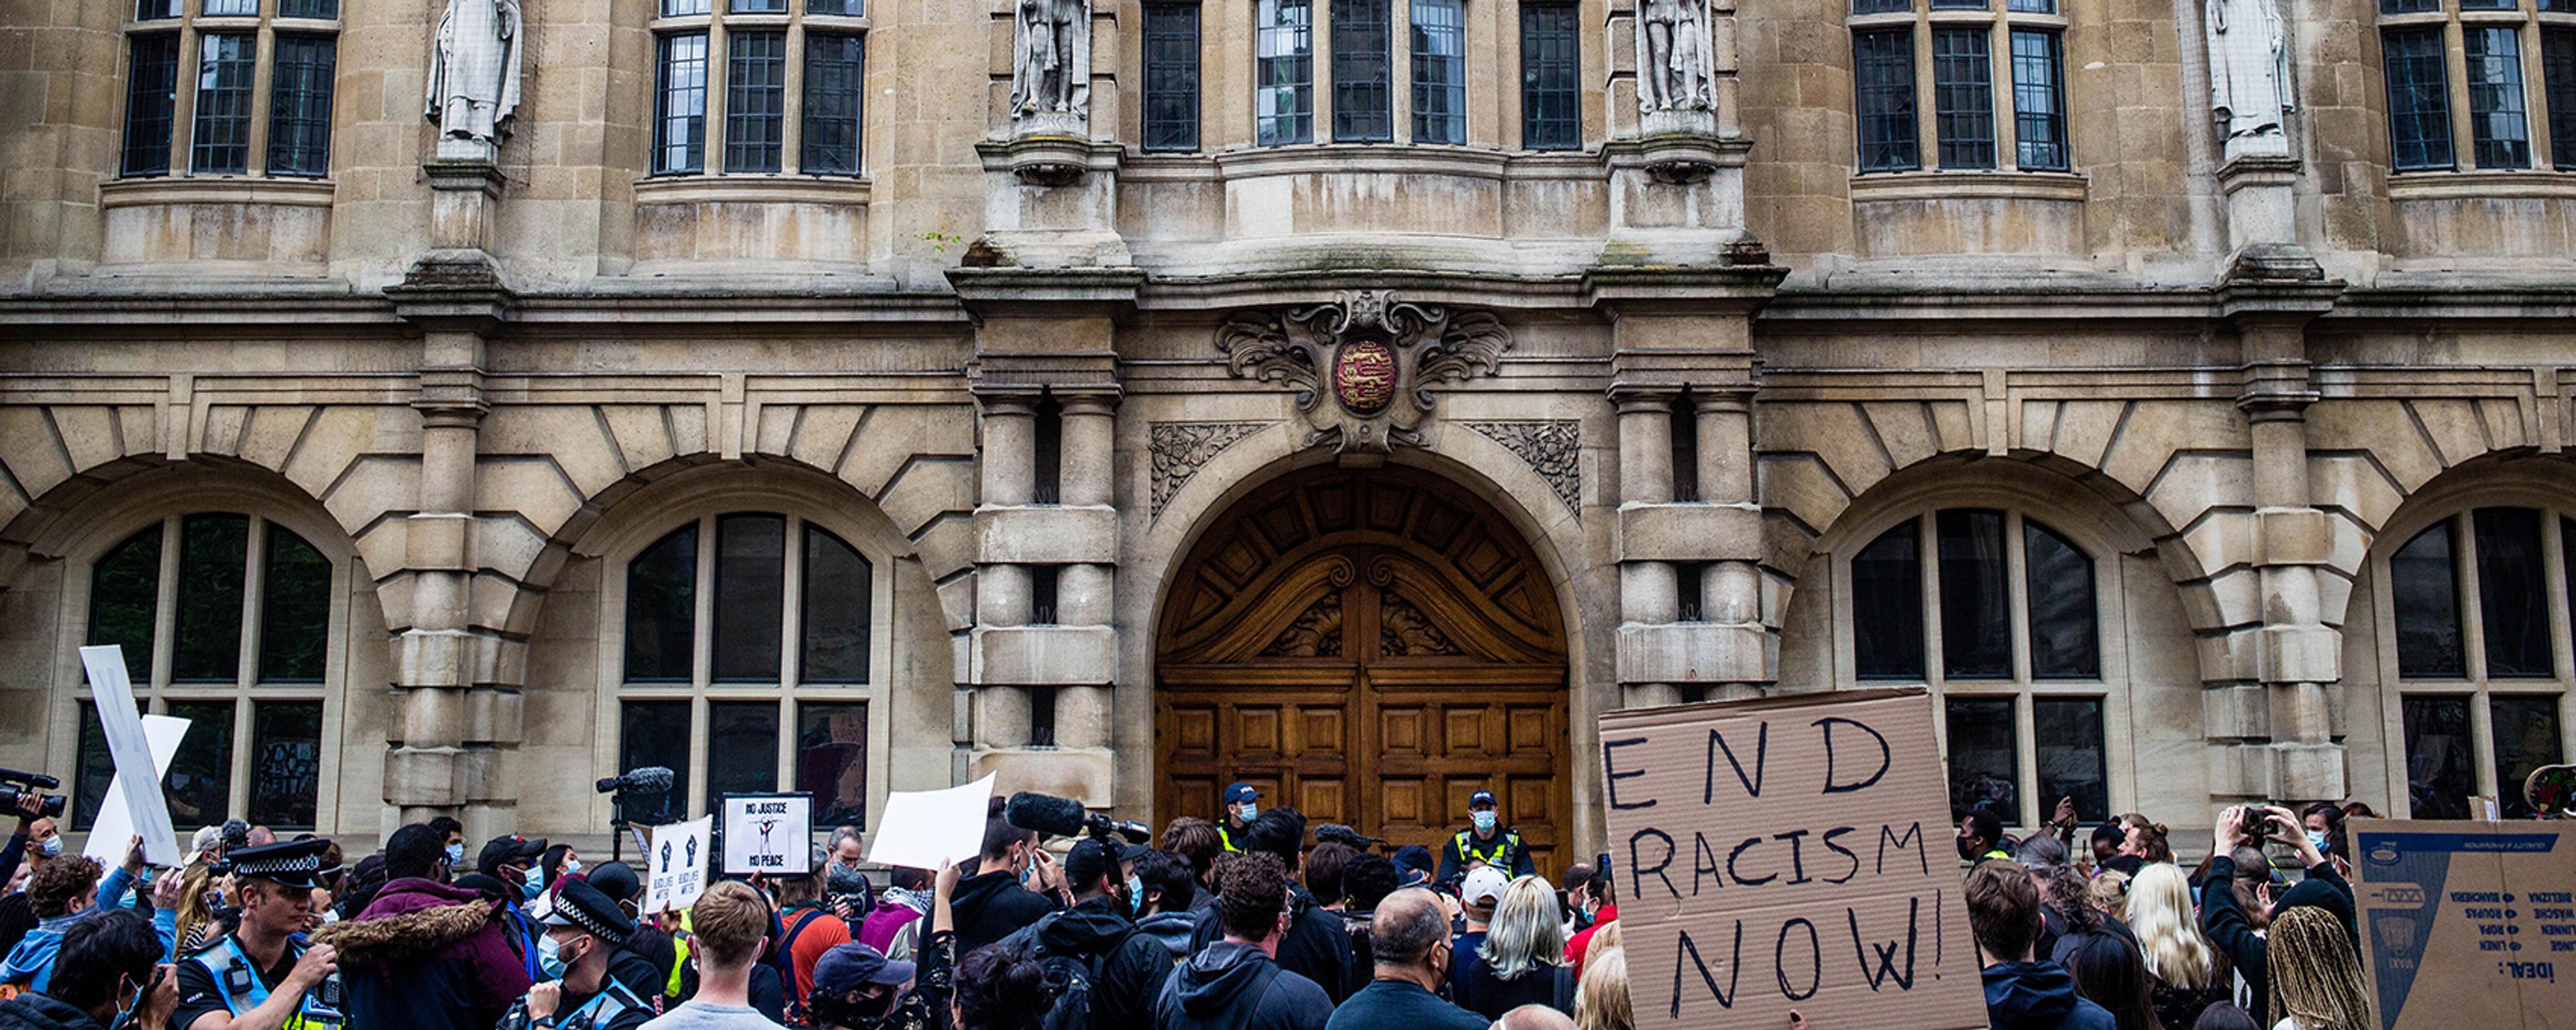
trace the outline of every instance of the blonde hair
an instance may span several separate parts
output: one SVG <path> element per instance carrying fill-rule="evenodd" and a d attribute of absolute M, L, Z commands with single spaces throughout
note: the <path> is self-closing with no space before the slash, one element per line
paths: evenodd
<path fill-rule="evenodd" d="M 2193 989 L 2207 987 L 2212 979 L 2215 950 L 2195 921 L 2187 875 L 2177 866 L 2160 863 L 2147 864 L 2130 880 L 2125 911 L 2126 920 L 2138 941 L 2149 972 L 2164 984 Z"/>
<path fill-rule="evenodd" d="M 711 885 L 692 907 L 690 922 L 692 935 L 711 962 L 728 968 L 746 964 L 758 957 L 761 941 L 768 931 L 769 907 L 754 888 L 739 881 L 726 880 Z"/>
<path fill-rule="evenodd" d="M 1599 925 L 1587 943 L 1581 964 L 1588 970 L 1589 964 L 1606 955 L 1623 949 L 1622 924 L 1615 920 L 1609 923 Z"/>
<path fill-rule="evenodd" d="M 2372 1027 L 2361 970 L 2343 922 L 2322 909 L 2303 906 L 2276 913 L 2268 932 L 2267 963 L 2275 1015 L 2294 1018 L 2301 1030 L 2368 1030 Z"/>
<path fill-rule="evenodd" d="M 2134 885 L 2131 876 L 2117 870 L 2105 870 L 2089 881 L 2086 888 L 2085 901 L 2089 906 L 2105 915 L 2120 916 L 2125 906 L 2127 893 Z"/>
<path fill-rule="evenodd" d="M 214 924 L 213 915 L 205 897 L 216 878 L 209 863 L 193 862 L 181 873 L 180 892 L 176 906 L 175 940 L 182 951 L 193 948 Z"/>
<path fill-rule="evenodd" d="M 1559 921 L 1553 888 L 1547 880 L 1536 876 L 1524 876 L 1510 882 L 1496 906 L 1486 939 L 1478 953 L 1501 980 L 1512 981 L 1535 968 L 1562 965 L 1566 942 L 1564 924 Z"/>
<path fill-rule="evenodd" d="M 1576 1016 L 1577 1030 L 1634 1030 L 1626 960 L 1623 947 L 1589 956 L 1580 984 Z"/>

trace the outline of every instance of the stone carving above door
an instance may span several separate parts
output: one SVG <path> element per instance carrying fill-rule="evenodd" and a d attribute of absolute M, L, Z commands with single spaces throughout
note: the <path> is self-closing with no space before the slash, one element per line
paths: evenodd
<path fill-rule="evenodd" d="M 1462 424 L 1501 445 L 1530 466 L 1579 520 L 1581 516 L 1580 422 L 1576 420 L 1512 420 L 1508 421 L 1470 421 Z"/>
<path fill-rule="evenodd" d="M 1170 499 L 1191 479 L 1202 466 L 1236 442 L 1276 423 L 1266 422 L 1154 422 L 1150 427 L 1151 482 L 1150 517 L 1157 518 Z"/>
<path fill-rule="evenodd" d="M 1501 355 L 1513 345 L 1509 330 L 1489 311 L 1454 311 L 1444 306 L 1399 301 L 1388 291 L 1343 291 L 1335 303 L 1238 312 L 1221 327 L 1216 342 L 1234 376 L 1286 384 L 1297 391 L 1296 406 L 1311 428 L 1303 446 L 1329 445 L 1345 456 L 1382 456 L 1396 445 L 1423 446 L 1419 426 L 1434 406 L 1431 384 L 1460 382 L 1497 372 Z"/>

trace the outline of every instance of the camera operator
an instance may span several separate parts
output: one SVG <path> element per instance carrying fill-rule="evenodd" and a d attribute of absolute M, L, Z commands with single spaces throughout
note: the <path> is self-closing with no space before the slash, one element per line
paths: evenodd
<path fill-rule="evenodd" d="M 44 798 L 30 790 L 22 790 L 11 812 L 17 816 L 17 828 L 0 852 L 0 884 L 12 883 L 23 863 L 30 870 L 61 854 L 64 847 L 56 821 L 43 815 Z M 16 892 L 0 900 L 0 955 L 12 949 L 37 923 L 24 892 Z"/>
<path fill-rule="evenodd" d="M 875 906 L 875 890 L 871 881 L 859 868 L 864 856 L 864 838 L 856 826 L 841 826 L 831 833 L 826 848 L 830 859 L 827 869 L 827 894 L 830 909 L 847 923 L 854 939 Z"/>
<path fill-rule="evenodd" d="M 1470 796 L 1471 825 L 1455 834 L 1448 848 L 1443 851 L 1437 881 L 1442 884 L 1460 883 L 1467 873 L 1480 866 L 1492 866 L 1514 879 L 1535 873 L 1534 860 L 1518 832 L 1500 823 L 1496 796 L 1489 790 L 1479 789 Z"/>
<path fill-rule="evenodd" d="M 1052 969 L 1065 959 L 1082 966 L 1089 980 L 1087 1024 L 1095 1030 L 1117 1030 L 1145 1025 L 1152 1017 L 1152 1004 L 1173 964 L 1162 944 L 1140 931 L 1132 920 L 1141 886 L 1128 872 L 1129 853 L 1140 856 L 1144 850 L 1091 836 L 1074 844 L 1062 865 L 1076 904 L 1005 938 L 1004 947 L 1027 950 Z M 1053 1003 L 1061 1009 L 1072 1001 L 1075 992 L 1064 992 Z"/>

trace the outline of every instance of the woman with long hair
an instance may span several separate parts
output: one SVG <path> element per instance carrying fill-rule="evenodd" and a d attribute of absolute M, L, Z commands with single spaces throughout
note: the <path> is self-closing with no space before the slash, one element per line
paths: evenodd
<path fill-rule="evenodd" d="M 1531 1004 L 1543 1005 L 1572 1015 L 1574 979 L 1564 960 L 1566 937 L 1551 885 L 1543 878 L 1525 875 L 1511 882 L 1496 905 L 1483 943 L 1473 954 L 1458 956 L 1467 966 L 1455 980 L 1455 1004 L 1494 1020 L 1516 1007 Z"/>
<path fill-rule="evenodd" d="M 1597 948 L 1587 957 L 1575 1019 L 1577 1030 L 1635 1030 L 1632 1012 L 1624 948 Z"/>
<path fill-rule="evenodd" d="M 2138 941 L 2147 970 L 2152 979 L 2151 994 L 2157 1016 L 2168 1028 L 2191 1028 L 2208 1007 L 2228 1000 L 2233 969 L 2226 957 L 2199 928 L 2191 901 L 2189 879 L 2178 866 L 2158 863 L 2146 866 L 2129 882 L 2125 907 L 2126 921 Z"/>
<path fill-rule="evenodd" d="M 2372 1026 L 2362 973 L 2348 931 L 2336 917 L 2321 908 L 2297 907 L 2278 913 L 2269 927 L 2267 960 L 2273 1013 L 2279 1017 L 2274 1030 L 2368 1030 Z"/>
<path fill-rule="evenodd" d="M 2064 963 L 2073 980 L 2078 994 L 2108 1010 L 2117 1019 L 2117 1030 L 2164 1030 L 2151 1004 L 2151 979 L 2137 949 L 2117 933 L 2095 931 L 2072 938 L 2072 946 L 2066 949 Z"/>

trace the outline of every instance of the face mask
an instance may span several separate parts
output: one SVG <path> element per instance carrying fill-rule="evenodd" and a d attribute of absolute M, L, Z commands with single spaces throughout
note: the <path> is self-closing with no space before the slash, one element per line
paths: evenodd
<path fill-rule="evenodd" d="M 1035 862 L 1029 862 L 1020 868 L 1018 875 L 1019 882 L 1025 887 L 1033 882 L 1036 866 Z"/>
<path fill-rule="evenodd" d="M 579 961 L 581 955 L 568 959 L 561 956 L 559 943 L 549 935 L 540 935 L 538 942 L 538 956 L 541 970 L 548 980 L 560 980 L 566 976 L 571 963 Z"/>
<path fill-rule="evenodd" d="M 460 843 L 450 843 L 445 846 L 445 853 L 452 868 L 464 861 L 464 846 Z"/>
<path fill-rule="evenodd" d="M 525 899 L 532 901 L 536 900 L 543 892 L 543 884 L 532 878 L 523 881 L 521 886 Z"/>
<path fill-rule="evenodd" d="M 1955 837 L 1955 843 L 1958 853 L 1962 859 L 1973 860 L 1977 857 L 1970 844 L 1970 839 L 1964 836 Z"/>
<path fill-rule="evenodd" d="M 1480 834 L 1491 833 L 1494 829 L 1498 821 L 1496 813 L 1489 810 L 1480 810 L 1471 813 L 1471 820 L 1476 831 Z"/>
<path fill-rule="evenodd" d="M 2313 847 L 2321 853 L 2329 851 L 2329 842 L 2325 832 L 2314 830 L 2306 830 L 2306 837 Z"/>
<path fill-rule="evenodd" d="M 58 836 L 45 839 L 39 846 L 40 853 L 46 858 L 56 858 L 61 856 L 63 848 L 62 839 Z"/>
<path fill-rule="evenodd" d="M 560 876 L 570 876 L 579 873 L 584 866 L 579 860 L 569 860 L 561 867 Z"/>
<path fill-rule="evenodd" d="M 1253 821 L 1257 817 L 1259 809 L 1255 802 L 1244 802 L 1235 806 L 1235 812 L 1239 821 L 1246 823 Z"/>
<path fill-rule="evenodd" d="M 1128 905 L 1131 915 L 1141 915 L 1145 905 L 1144 896 L 1140 878 L 1131 874 L 1126 881 L 1126 889 L 1128 897 Z"/>

